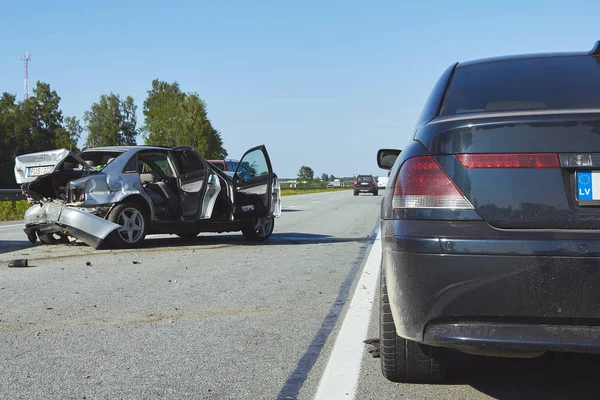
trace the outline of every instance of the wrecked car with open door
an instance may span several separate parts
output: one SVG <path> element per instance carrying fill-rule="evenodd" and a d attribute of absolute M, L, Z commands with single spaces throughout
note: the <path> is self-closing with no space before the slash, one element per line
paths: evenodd
<path fill-rule="evenodd" d="M 265 241 L 273 232 L 275 218 L 281 215 L 280 187 L 264 145 L 247 150 L 233 176 L 224 173 L 208 162 L 192 147 L 111 146 L 87 149 L 77 154 L 63 149 L 17 156 L 15 166 L 15 177 L 31 205 L 25 215 L 25 232 L 32 243 L 39 239 L 44 244 L 69 243 L 69 236 L 78 239 L 95 248 L 103 244 L 124 248 L 135 247 L 141 243 L 147 234 L 175 234 L 181 237 L 194 237 L 203 232 L 221 232 L 241 231 L 248 240 Z"/>

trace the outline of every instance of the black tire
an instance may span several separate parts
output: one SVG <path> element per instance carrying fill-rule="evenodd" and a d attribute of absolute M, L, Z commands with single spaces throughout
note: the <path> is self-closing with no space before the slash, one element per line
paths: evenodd
<path fill-rule="evenodd" d="M 122 226 L 123 227 L 112 232 L 110 241 L 113 246 L 120 248 L 133 248 L 139 245 L 144 239 L 146 235 L 148 222 L 143 209 L 137 203 L 124 203 L 118 205 L 109 212 L 108 220 Z"/>
<path fill-rule="evenodd" d="M 354 196 L 358 196 L 360 194 L 356 191 L 354 191 Z"/>
<path fill-rule="evenodd" d="M 201 233 L 199 232 L 184 232 L 180 233 L 176 233 L 177 236 L 184 239 L 191 239 L 196 237 Z"/>
<path fill-rule="evenodd" d="M 373 194 L 374 196 L 378 196 L 378 191 L 374 191 Z"/>
<path fill-rule="evenodd" d="M 268 239 L 273 232 L 274 228 L 274 217 L 270 216 L 272 217 L 255 219 L 245 221 L 244 225 L 242 229 L 242 233 L 246 239 L 253 241 L 264 241 Z"/>
<path fill-rule="evenodd" d="M 447 349 L 425 345 L 402 338 L 397 333 L 392 316 L 388 297 L 385 276 L 382 269 L 380 277 L 381 284 L 380 297 L 380 353 L 382 373 L 389 380 L 395 382 L 439 382 L 445 379 L 446 373 L 446 363 Z"/>
<path fill-rule="evenodd" d="M 43 244 L 50 245 L 65 244 L 69 244 L 70 242 L 67 236 L 62 234 L 54 233 L 46 233 L 44 234 L 40 233 L 38 237 Z"/>

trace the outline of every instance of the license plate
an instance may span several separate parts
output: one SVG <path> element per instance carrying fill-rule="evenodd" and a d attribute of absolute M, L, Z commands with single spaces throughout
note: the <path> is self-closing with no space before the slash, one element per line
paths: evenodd
<path fill-rule="evenodd" d="M 31 177 L 44 175 L 49 173 L 53 171 L 54 166 L 41 166 L 39 167 L 28 167 L 27 170 L 27 177 Z"/>

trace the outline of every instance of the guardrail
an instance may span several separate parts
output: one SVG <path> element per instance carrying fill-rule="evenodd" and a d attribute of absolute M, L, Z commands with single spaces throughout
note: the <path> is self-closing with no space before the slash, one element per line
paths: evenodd
<path fill-rule="evenodd" d="M 22 193 L 21 189 L 0 189 L 0 201 L 22 200 L 25 200 L 26 198 Z"/>

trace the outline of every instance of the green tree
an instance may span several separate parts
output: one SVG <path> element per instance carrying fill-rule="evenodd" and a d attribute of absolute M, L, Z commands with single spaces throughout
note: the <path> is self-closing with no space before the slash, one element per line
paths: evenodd
<path fill-rule="evenodd" d="M 85 122 L 88 133 L 86 141 L 86 147 L 106 146 L 117 145 L 135 145 L 138 131 L 136 130 L 137 120 L 135 113 L 137 108 L 134 103 L 133 99 L 129 96 L 123 100 L 116 94 L 111 93 L 108 95 L 102 95 L 98 103 L 94 103 L 89 111 L 86 111 L 83 118 Z"/>
<path fill-rule="evenodd" d="M 314 172 L 312 168 L 303 165 L 299 170 L 297 176 L 298 180 L 301 181 L 313 181 L 314 179 Z"/>
<path fill-rule="evenodd" d="M 148 96 L 144 103 L 145 124 L 144 128 L 146 144 L 171 147 L 188 145 L 196 148 L 205 158 L 214 159 L 222 159 L 226 157 L 227 153 L 223 146 L 221 135 L 212 125 L 207 115 L 205 102 L 201 99 L 197 93 L 186 93 L 182 92 L 177 82 L 169 83 L 155 79 L 152 83 L 152 89 L 148 92 Z"/>
<path fill-rule="evenodd" d="M 62 112 L 59 108 L 60 98 L 56 92 L 50 88 L 49 84 L 38 81 L 33 91 L 34 95 L 22 103 L 22 109 L 24 120 L 27 121 L 20 131 L 22 134 L 29 131 L 29 135 L 25 138 L 26 147 L 28 152 L 41 151 L 48 150 L 56 147 L 56 143 L 63 133 L 63 117 Z"/>
<path fill-rule="evenodd" d="M 177 146 L 179 132 L 178 130 L 177 121 L 179 113 L 179 108 L 185 99 L 186 95 L 181 90 L 177 82 L 169 83 L 156 79 L 152 81 L 152 89 L 148 91 L 148 95 L 143 104 L 143 112 L 145 119 L 144 124 L 144 130 L 145 140 L 147 144 L 160 145 L 171 147 Z"/>
<path fill-rule="evenodd" d="M 321 177 L 321 180 L 324 182 L 328 182 L 330 179 L 328 174 L 324 173 L 323 173 Z"/>
<path fill-rule="evenodd" d="M 81 125 L 79 120 L 75 117 L 65 117 L 64 121 L 63 128 L 55 134 L 55 148 L 63 148 L 75 151 L 79 151 L 77 146 L 84 128 Z"/>
<path fill-rule="evenodd" d="M 39 151 L 62 147 L 68 147 L 67 134 L 63 122 L 63 116 L 60 107 L 60 96 L 46 83 L 38 81 L 33 90 L 33 94 L 29 99 L 22 102 L 16 102 L 16 96 L 4 92 L 0 98 L 0 169 L 0 187 L 12 187 L 16 185 L 13 174 L 14 158 L 19 155 Z"/>
<path fill-rule="evenodd" d="M 1 170 L 0 175 L 0 187 L 5 188 L 12 187 L 16 185 L 13 175 L 14 160 L 17 143 L 17 128 L 20 111 L 19 107 L 15 102 L 15 96 L 4 92 L 0 98 L 0 166 Z"/>

